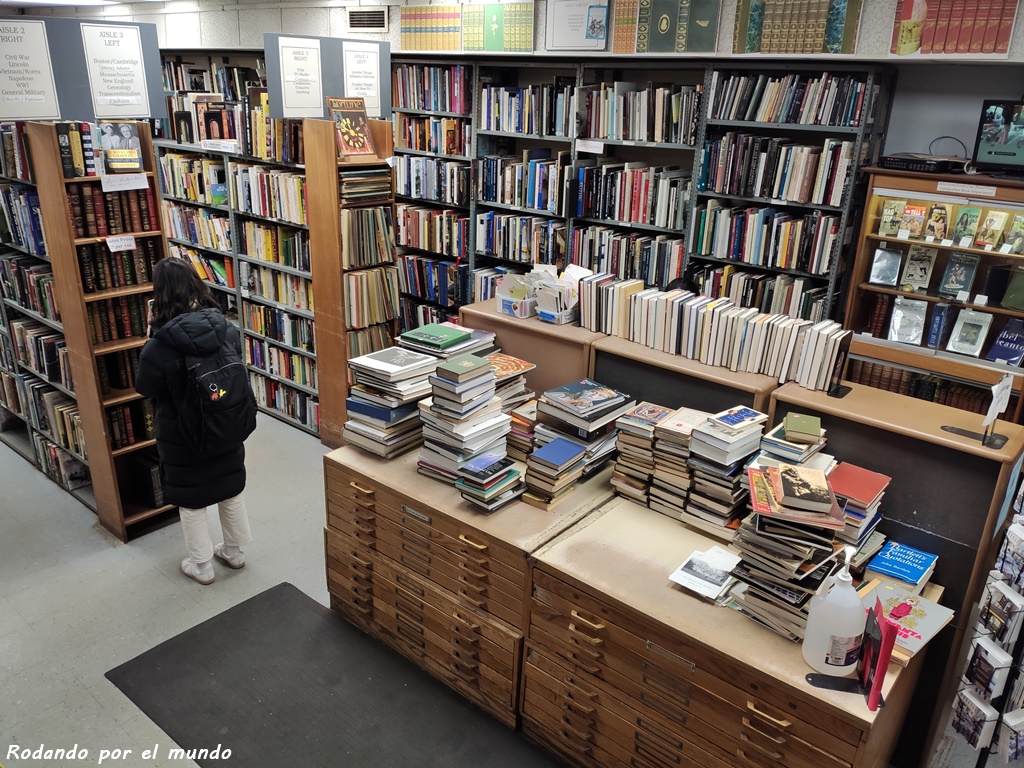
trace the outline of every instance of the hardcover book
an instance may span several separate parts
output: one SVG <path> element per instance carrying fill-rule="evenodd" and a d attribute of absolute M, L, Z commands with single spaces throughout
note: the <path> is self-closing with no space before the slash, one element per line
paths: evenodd
<path fill-rule="evenodd" d="M 899 231 L 903 213 L 906 204 L 906 200 L 886 199 L 883 201 L 877 234 L 884 237 L 895 237 Z"/>
<path fill-rule="evenodd" d="M 900 282 L 903 291 L 927 291 L 930 282 L 934 264 L 937 256 L 938 250 L 917 245 L 911 245 L 908 251 L 908 256 Z"/>
<path fill-rule="evenodd" d="M 993 248 L 999 244 L 1006 221 L 1008 217 L 1008 213 L 1004 211 L 989 210 L 981 219 L 979 228 L 974 241 L 975 246 L 982 248 L 988 247 Z"/>
<path fill-rule="evenodd" d="M 986 357 L 987 360 L 1004 362 L 1011 366 L 1019 366 L 1024 358 L 1024 320 L 1017 318 L 1009 318 L 994 342 Z"/>
<path fill-rule="evenodd" d="M 902 256 L 902 252 L 898 250 L 882 248 L 877 248 L 873 256 L 868 282 L 872 284 L 893 287 L 897 285 Z"/>
<path fill-rule="evenodd" d="M 768 415 L 744 406 L 738 406 L 710 416 L 707 420 L 728 434 L 736 434 L 767 421 Z"/>
<path fill-rule="evenodd" d="M 828 475 L 829 482 L 835 494 L 845 497 L 861 508 L 868 508 L 877 501 L 892 480 L 889 476 L 863 468 L 848 462 L 840 462 Z"/>
<path fill-rule="evenodd" d="M 937 204 L 933 204 L 929 209 L 928 217 L 925 223 L 923 235 L 925 238 L 930 237 L 941 241 L 947 237 L 948 227 L 948 211 L 945 205 Z"/>
<path fill-rule="evenodd" d="M 494 352 L 485 357 L 494 371 L 496 380 L 499 381 L 536 369 L 536 365 L 527 361 L 499 352 Z"/>
<path fill-rule="evenodd" d="M 138 131 L 138 125 L 134 122 L 126 122 L 115 125 L 105 122 L 101 127 L 103 134 L 101 141 L 104 152 L 104 162 L 106 170 L 111 173 L 126 172 L 137 172 L 143 170 L 141 147 Z"/>
<path fill-rule="evenodd" d="M 943 348 L 948 341 L 953 325 L 953 311 L 951 305 L 943 302 L 936 305 L 932 311 L 932 317 L 928 332 L 927 347 L 935 349 Z"/>
<path fill-rule="evenodd" d="M 924 334 L 925 319 L 928 305 L 927 301 L 910 299 L 898 295 L 895 299 L 889 329 L 888 340 L 917 345 L 921 344 Z"/>
<path fill-rule="evenodd" d="M 969 245 L 973 240 L 978 228 L 981 213 L 981 209 L 976 207 L 967 207 L 963 206 L 958 208 L 956 219 L 954 224 L 951 238 L 955 244 L 962 245 Z M 969 238 L 970 242 L 964 243 L 965 238 Z"/>
<path fill-rule="evenodd" d="M 585 455 L 586 449 L 578 444 L 564 438 L 556 438 L 549 443 L 534 451 L 531 455 L 530 459 L 559 470 L 572 465 Z"/>
<path fill-rule="evenodd" d="M 776 501 L 787 507 L 818 512 L 827 512 L 831 509 L 833 500 L 825 473 L 821 470 L 782 464 L 777 471 L 771 468 L 767 475 L 771 484 L 771 489 Z"/>
<path fill-rule="evenodd" d="M 583 416 L 624 401 L 626 396 L 616 390 L 589 379 L 579 381 L 554 388 L 545 392 L 542 397 L 552 404 L 579 416 Z"/>
<path fill-rule="evenodd" d="M 1005 240 L 1009 253 L 1018 254 L 1024 253 L 1024 214 L 1015 214 L 1012 218 Z"/>
<path fill-rule="evenodd" d="M 964 308 L 959 313 L 946 348 L 952 352 L 978 357 L 983 347 L 992 319 L 992 315 Z"/>
<path fill-rule="evenodd" d="M 915 586 L 919 585 L 930 576 L 938 559 L 936 555 L 890 540 L 882 549 L 868 564 L 868 569 L 882 575 L 891 577 Z"/>
<path fill-rule="evenodd" d="M 819 417 L 792 412 L 786 415 L 783 421 L 786 441 L 810 444 L 817 444 L 821 438 L 821 421 Z"/>
<path fill-rule="evenodd" d="M 470 338 L 471 334 L 469 330 L 438 323 L 431 323 L 403 333 L 399 337 L 404 340 L 408 340 L 420 345 L 438 350 L 446 348 Z"/>
<path fill-rule="evenodd" d="M 651 431 L 664 419 L 668 416 L 673 413 L 673 409 L 647 402 L 643 402 L 619 417 L 618 421 L 633 424 Z"/>
<path fill-rule="evenodd" d="M 901 218 L 898 236 L 914 239 L 920 239 L 923 234 L 925 218 L 928 210 L 923 206 L 909 204 L 905 206 Z"/>
<path fill-rule="evenodd" d="M 955 251 L 950 256 L 938 291 L 940 295 L 954 297 L 961 291 L 969 291 L 974 279 L 975 274 L 980 259 L 980 255 Z"/>
<path fill-rule="evenodd" d="M 454 382 L 463 382 L 489 372 L 491 367 L 490 362 L 484 358 L 469 354 L 452 358 L 439 364 L 435 371 L 435 375 L 443 379 Z"/>
<path fill-rule="evenodd" d="M 328 118 L 334 121 L 339 155 L 346 158 L 352 157 L 356 158 L 375 159 L 376 154 L 367 118 L 364 99 L 360 97 L 354 98 L 341 98 L 327 97 Z"/>

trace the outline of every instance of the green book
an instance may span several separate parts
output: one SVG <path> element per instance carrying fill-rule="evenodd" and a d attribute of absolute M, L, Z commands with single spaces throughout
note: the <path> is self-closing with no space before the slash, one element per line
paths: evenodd
<path fill-rule="evenodd" d="M 784 419 L 784 429 L 787 441 L 801 443 L 816 444 L 820 440 L 821 430 L 821 423 L 819 417 L 796 413 L 788 413 Z"/>
<path fill-rule="evenodd" d="M 418 345 L 435 349 L 444 349 L 470 338 L 471 331 L 454 326 L 435 323 L 431 323 L 401 334 L 401 339 Z"/>
<path fill-rule="evenodd" d="M 491 363 L 487 359 L 470 354 L 465 354 L 453 358 L 437 366 L 434 374 L 446 380 L 459 383 L 473 378 L 491 370 Z"/>

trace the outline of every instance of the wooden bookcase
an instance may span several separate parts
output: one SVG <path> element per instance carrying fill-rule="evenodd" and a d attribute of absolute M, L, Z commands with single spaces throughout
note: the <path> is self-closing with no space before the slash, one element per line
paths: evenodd
<path fill-rule="evenodd" d="M 341 209 L 374 206 L 385 206 L 394 214 L 393 182 L 391 199 L 365 204 L 340 201 L 339 172 L 361 168 L 390 168 L 384 159 L 365 164 L 339 161 L 333 123 L 325 120 L 305 119 L 304 127 L 311 248 L 313 253 L 312 276 L 315 294 L 315 324 L 319 366 L 320 438 L 325 445 L 336 447 L 344 444 L 341 434 L 347 415 L 346 401 L 349 383 L 347 363 L 351 349 L 348 333 L 357 329 L 349 328 L 346 321 L 346 306 L 350 298 L 345 289 L 345 275 L 359 270 L 343 270 L 341 257 L 343 240 Z M 392 156 L 391 127 L 386 121 L 370 120 L 373 142 L 380 159 Z M 396 300 L 394 317 L 381 325 L 380 333 L 392 337 L 398 333 Z M 374 269 L 393 266 L 387 263 L 362 269 Z"/>
<path fill-rule="evenodd" d="M 147 336 L 132 336 L 107 342 L 93 343 L 90 331 L 90 306 L 93 302 L 128 297 L 143 302 L 151 292 L 151 284 L 132 285 L 89 293 L 84 292 L 76 246 L 105 243 L 102 237 L 76 237 L 67 194 L 74 184 L 83 189 L 101 185 L 100 177 L 64 178 L 56 124 L 31 123 L 26 127 L 46 235 L 47 250 L 54 272 L 69 361 L 86 444 L 96 511 L 102 525 L 122 540 L 126 540 L 148 523 L 176 514 L 176 507 L 169 505 L 153 507 L 140 503 L 133 494 L 134 470 L 128 466 L 127 457 L 138 451 L 154 452 L 155 440 L 136 435 L 134 443 L 114 449 L 107 411 L 126 405 L 138 409 L 143 400 L 134 390 L 115 390 L 102 394 L 98 366 L 107 363 L 102 357 L 144 347 Z M 157 198 L 153 148 L 146 124 L 140 124 L 139 134 L 144 171 L 155 202 Z M 139 243 L 146 238 L 154 241 L 157 260 L 165 255 L 160 229 L 131 232 Z"/>
<path fill-rule="evenodd" d="M 1006 230 L 1015 214 L 1024 214 L 1024 183 L 980 176 L 923 174 L 871 168 L 869 172 L 868 195 L 857 242 L 846 307 L 845 325 L 856 333 L 850 353 L 856 358 L 924 375 L 933 375 L 945 381 L 985 389 L 996 383 L 1007 372 L 1014 373 L 1015 396 L 1005 417 L 1019 423 L 1024 400 L 1021 396 L 1022 369 L 986 361 L 984 356 L 1009 318 L 1024 318 L 1024 311 L 1001 306 L 994 295 L 985 305 L 976 303 L 976 297 L 988 290 L 990 271 L 996 267 L 1024 268 L 1024 255 L 1001 252 L 1000 247 L 988 249 L 934 240 L 902 238 L 878 234 L 886 200 L 900 200 L 927 208 L 933 204 L 945 206 L 947 213 L 947 239 L 950 235 L 960 208 L 1003 211 L 1007 212 Z M 993 317 L 979 358 L 928 347 L 929 333 L 937 305 L 948 303 L 952 326 L 960 310 L 971 309 Z M 935 260 L 927 290 L 903 290 L 899 282 L 893 287 L 871 283 L 871 270 L 876 250 L 881 248 L 901 253 L 899 281 L 902 277 L 912 245 L 934 250 Z M 887 340 L 895 297 L 927 302 L 920 345 Z M 979 259 L 967 302 L 938 294 L 950 256 L 956 252 L 969 254 Z"/>

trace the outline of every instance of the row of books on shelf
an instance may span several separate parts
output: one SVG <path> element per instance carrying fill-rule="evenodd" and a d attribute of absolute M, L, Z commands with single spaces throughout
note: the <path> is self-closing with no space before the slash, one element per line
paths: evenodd
<path fill-rule="evenodd" d="M 318 432 L 320 423 L 319 402 L 317 397 L 293 388 L 255 372 L 250 372 L 250 381 L 258 406 L 275 411 L 297 422 L 313 432 Z"/>
<path fill-rule="evenodd" d="M 159 218 L 152 188 L 148 186 L 143 190 L 129 190 L 117 192 L 105 192 L 97 185 L 74 184 L 69 186 L 66 192 L 75 238 L 102 237 L 129 232 L 135 233 L 160 230 Z"/>
<path fill-rule="evenodd" d="M 756 308 L 765 313 L 779 313 L 816 322 L 824 319 L 828 316 L 827 286 L 815 286 L 806 278 L 787 275 L 774 275 L 742 271 L 730 265 L 723 266 L 712 264 L 704 267 L 693 266 L 688 275 L 694 291 L 712 298 L 728 298 L 739 306 Z"/>
<path fill-rule="evenodd" d="M 55 280 L 51 265 L 28 257 L 16 256 L 12 258 L 0 258 L 0 296 L 53 321 L 60 322 L 60 311 L 55 292 Z"/>
<path fill-rule="evenodd" d="M 410 115 L 396 111 L 393 115 L 393 125 L 396 150 L 406 149 L 443 155 L 467 157 L 471 154 L 472 142 L 472 128 L 468 118 L 458 118 Z"/>
<path fill-rule="evenodd" d="M 138 295 L 129 295 L 100 300 L 87 304 L 86 311 L 91 341 L 94 345 L 109 341 L 136 338 L 144 339 L 148 332 L 148 310 L 145 297 Z"/>
<path fill-rule="evenodd" d="M 372 206 L 361 208 L 342 208 L 341 213 L 341 234 L 342 238 L 341 253 L 342 268 L 346 270 L 391 263 L 395 261 L 395 239 L 393 215 L 391 206 Z"/>
<path fill-rule="evenodd" d="M 105 244 L 90 243 L 76 246 L 76 251 L 83 292 L 89 294 L 104 290 L 151 283 L 153 269 L 158 258 L 158 251 L 155 238 L 147 238 L 136 241 L 136 248 L 123 251 L 110 251 Z"/>
<path fill-rule="evenodd" d="M 398 244 L 456 258 L 465 257 L 469 249 L 469 218 L 463 211 L 421 207 L 405 203 L 399 203 L 395 206 Z"/>
<path fill-rule="evenodd" d="M 1013 0 L 993 0 L 989 3 L 943 3 L 928 7 L 923 13 L 907 0 L 898 0 L 895 12 L 890 50 L 894 54 L 904 55 L 919 52 L 923 54 L 985 54 L 1000 53 L 1004 54 L 1008 51 L 1018 4 Z"/>
<path fill-rule="evenodd" d="M 376 202 L 388 202 L 392 197 L 392 171 L 386 167 L 362 167 L 350 168 L 340 167 L 338 171 L 339 189 L 339 200 L 343 205 L 348 203 L 361 204 Z"/>
<path fill-rule="evenodd" d="M 226 215 L 212 213 L 204 209 L 198 209 L 166 201 L 162 202 L 165 232 L 168 237 L 186 241 L 202 247 L 231 252 L 232 247 L 230 218 Z"/>
<path fill-rule="evenodd" d="M 472 67 L 460 64 L 441 66 L 425 64 L 400 63 L 392 69 L 392 97 L 396 108 L 430 111 L 443 111 L 469 115 L 471 111 L 472 101 Z"/>
<path fill-rule="evenodd" d="M 241 236 L 240 248 L 242 253 L 250 258 L 309 273 L 311 268 L 309 236 L 307 231 L 291 228 L 286 226 L 269 224 L 249 219 L 242 220 L 238 229 Z"/>
<path fill-rule="evenodd" d="M 32 181 L 31 167 L 24 121 L 11 121 L 9 122 L 0 122 L 0 175 L 8 179 L 14 179 L 28 181 Z"/>
<path fill-rule="evenodd" d="M 254 215 L 272 218 L 303 225 L 307 224 L 306 175 L 284 170 L 232 163 L 228 168 L 227 181 L 231 205 L 237 211 Z"/>
<path fill-rule="evenodd" d="M 350 329 L 346 331 L 347 347 L 350 357 L 367 354 L 392 346 L 393 340 L 391 329 L 386 325 L 381 324 L 359 329 Z"/>
<path fill-rule="evenodd" d="M 140 349 L 129 349 L 96 357 L 96 365 L 99 387 L 101 396 L 105 397 L 117 392 L 133 391 L 136 373 L 138 368 Z"/>
<path fill-rule="evenodd" d="M 851 359 L 845 379 L 849 381 L 888 391 L 977 413 L 986 413 L 991 400 L 991 389 L 956 383 L 936 376 L 859 358 Z"/>
<path fill-rule="evenodd" d="M 638 223 L 682 231 L 686 227 L 692 188 L 689 170 L 675 166 L 651 166 L 645 162 L 618 162 L 610 160 L 582 160 L 575 163 L 576 177 L 575 211 L 577 216 L 619 222 Z M 572 210 L 572 185 L 565 192 Z"/>
<path fill-rule="evenodd" d="M 101 176 L 108 173 L 143 171 L 142 153 L 139 135 L 139 124 L 133 121 L 96 123 L 63 121 L 54 123 L 64 179 Z M 142 123 L 142 130 L 149 130 L 148 124 Z"/>
<path fill-rule="evenodd" d="M 52 382 L 70 381 L 70 370 L 67 364 L 67 353 L 62 351 L 66 349 L 66 342 L 63 334 L 32 319 L 14 317 L 9 320 L 8 328 L 15 355 L 19 363 L 39 375 Z"/>
<path fill-rule="evenodd" d="M 682 239 L 664 235 L 647 235 L 634 232 L 626 233 L 597 225 L 573 227 L 572 234 L 572 263 L 585 267 L 594 272 L 611 273 L 622 279 L 642 279 L 646 284 L 664 286 L 682 276 L 685 257 L 685 243 Z"/>
<path fill-rule="evenodd" d="M 435 158 L 407 155 L 399 155 L 394 158 L 395 194 L 422 200 L 452 205 L 469 206 L 472 194 L 471 166 L 463 162 Z"/>
<path fill-rule="evenodd" d="M 282 304 L 287 307 L 310 311 L 314 310 L 314 296 L 311 280 L 275 270 L 267 269 L 248 262 L 239 262 L 239 273 L 243 297 L 255 297 Z"/>
<path fill-rule="evenodd" d="M 423 301 L 415 297 L 403 296 L 400 299 L 400 314 L 399 319 L 402 330 L 407 330 L 433 323 L 443 323 L 458 318 L 458 308 L 443 308 Z"/>
<path fill-rule="evenodd" d="M 575 89 L 578 120 L 577 137 L 604 140 L 654 142 L 687 145 L 695 144 L 702 103 L 703 85 L 679 85 L 647 83 L 643 86 L 635 82 L 618 81 L 580 86 Z"/>
<path fill-rule="evenodd" d="M 868 100 L 867 119 L 872 120 L 873 105 L 879 90 L 877 85 L 869 87 L 862 76 L 824 73 L 820 75 L 806 75 L 795 73 L 784 75 L 733 73 L 716 71 L 712 72 L 712 80 L 709 96 L 709 115 L 712 119 L 808 125 L 859 127 L 862 123 L 864 101 Z"/>
<path fill-rule="evenodd" d="M 243 302 L 242 309 L 243 328 L 289 347 L 315 354 L 315 334 L 313 321 L 290 313 L 284 310 L 251 302 Z"/>
<path fill-rule="evenodd" d="M 748 134 L 728 131 L 719 139 L 705 142 L 701 163 L 701 175 L 698 181 L 698 190 L 731 195 L 767 198 L 784 202 L 838 206 L 841 202 L 853 159 L 854 141 L 826 137 L 822 145 L 797 143 L 788 138 Z"/>
<path fill-rule="evenodd" d="M 572 134 L 574 115 L 573 92 L 576 78 L 556 76 L 553 84 L 539 84 L 520 87 L 487 83 L 482 86 L 480 94 L 480 113 L 479 130 L 507 132 L 533 135 L 567 137 Z"/>
<path fill-rule="evenodd" d="M 35 255 L 42 256 L 46 253 L 43 228 L 41 219 L 39 198 L 36 189 L 25 185 L 0 183 L 0 206 L 2 206 L 3 218 L 0 222 L 0 240 L 10 243 Z"/>
<path fill-rule="evenodd" d="M 212 284 L 234 289 L 236 284 L 234 263 L 232 258 L 219 258 L 191 248 L 171 243 L 168 246 L 168 255 L 174 257 L 185 259 L 191 264 L 200 278 Z"/>
<path fill-rule="evenodd" d="M 507 274 L 521 274 L 521 268 L 509 266 L 476 268 L 472 273 L 473 285 L 473 300 L 479 302 L 494 298 L 497 294 L 497 282 Z"/>
<path fill-rule="evenodd" d="M 159 159 L 161 192 L 166 195 L 211 205 L 227 205 L 228 196 L 226 170 L 224 161 L 200 155 L 179 153 L 168 151 L 160 154 Z"/>
<path fill-rule="evenodd" d="M 522 155 L 489 155 L 477 160 L 477 198 L 479 202 L 488 202 L 530 208 L 565 216 L 563 175 L 567 182 L 570 178 L 567 170 L 571 154 L 567 151 L 559 152 L 557 158 L 553 158 L 551 148 L 537 148 L 522 151 Z"/>
<path fill-rule="evenodd" d="M 85 444 L 77 405 L 74 400 L 37 377 L 27 374 L 10 374 L 0 371 L 0 377 L 3 381 L 3 404 L 11 411 L 19 415 L 32 427 L 46 433 L 64 448 L 84 454 Z"/>
<path fill-rule="evenodd" d="M 117 450 L 141 442 L 156 439 L 156 424 L 155 409 L 152 401 L 148 399 L 142 399 L 118 406 L 108 407 L 105 411 L 105 416 L 112 449 Z"/>
<path fill-rule="evenodd" d="M 395 319 L 398 315 L 399 282 L 400 278 L 397 268 L 390 266 L 345 273 L 343 277 L 343 286 L 345 301 L 345 322 L 347 328 L 359 328 Z"/>
<path fill-rule="evenodd" d="M 33 433 L 32 437 L 33 449 L 37 465 L 45 474 L 67 490 L 75 490 L 91 485 L 91 477 L 88 466 L 42 434 Z"/>
<path fill-rule="evenodd" d="M 422 298 L 444 307 L 458 307 L 471 301 L 470 289 L 472 287 L 468 262 L 442 260 L 414 254 L 398 254 L 397 263 L 399 281 L 398 285 L 400 294 Z"/>
<path fill-rule="evenodd" d="M 1024 254 L 1024 213 L 1014 213 L 1010 211 L 968 204 L 964 205 L 915 199 L 900 199 L 893 197 L 883 197 L 878 215 L 876 234 L 881 237 L 890 237 L 902 240 L 921 240 L 965 248 L 972 247 L 989 251 L 998 249 L 1000 253 Z"/>
<path fill-rule="evenodd" d="M 812 53 L 853 54 L 856 49 L 860 12 L 860 6 L 837 6 L 826 0 L 813 0 L 809 3 L 798 3 L 793 0 L 767 0 L 762 4 L 744 5 L 738 8 L 733 33 L 733 52 L 739 54 L 748 53 Z"/>
<path fill-rule="evenodd" d="M 696 209 L 696 226 L 693 239 L 695 253 L 744 264 L 808 272 L 815 275 L 827 275 L 832 268 L 834 257 L 840 243 L 840 216 L 816 210 L 802 215 L 770 207 L 730 207 L 721 200 L 711 199 Z"/>
<path fill-rule="evenodd" d="M 317 369 L 316 362 L 307 356 L 293 353 L 256 338 L 246 337 L 244 341 L 245 361 L 247 365 L 255 367 L 268 374 L 290 380 L 314 389 L 317 389 Z"/>
<path fill-rule="evenodd" d="M 266 71 L 264 60 L 256 58 L 253 62 L 253 66 L 233 65 L 215 61 L 212 57 L 208 64 L 169 59 L 163 61 L 163 79 L 164 89 L 170 91 L 182 91 L 213 92 L 223 94 L 227 101 L 238 101 L 249 87 L 265 84 Z"/>
<path fill-rule="evenodd" d="M 567 227 L 564 221 L 554 220 L 546 217 L 512 214 L 491 211 L 476 214 L 476 246 L 478 255 L 491 256 L 507 260 L 527 263 L 564 265 L 566 256 L 566 235 Z"/>

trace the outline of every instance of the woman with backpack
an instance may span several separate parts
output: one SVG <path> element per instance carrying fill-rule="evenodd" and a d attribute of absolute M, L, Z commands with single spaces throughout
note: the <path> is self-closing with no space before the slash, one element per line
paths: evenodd
<path fill-rule="evenodd" d="M 246 482 L 244 440 L 255 429 L 256 407 L 241 354 L 241 339 L 238 329 L 226 319 L 207 287 L 187 260 L 172 257 L 159 260 L 153 271 L 153 298 L 150 311 L 150 339 L 142 350 L 135 384 L 136 392 L 155 401 L 156 439 L 165 499 L 178 506 L 188 555 L 181 563 L 181 573 L 203 585 L 211 584 L 215 577 L 211 559 L 215 557 L 234 570 L 246 564 L 241 547 L 251 540 L 249 522 L 242 494 Z M 217 503 L 225 542 L 212 546 L 206 507 Z"/>

